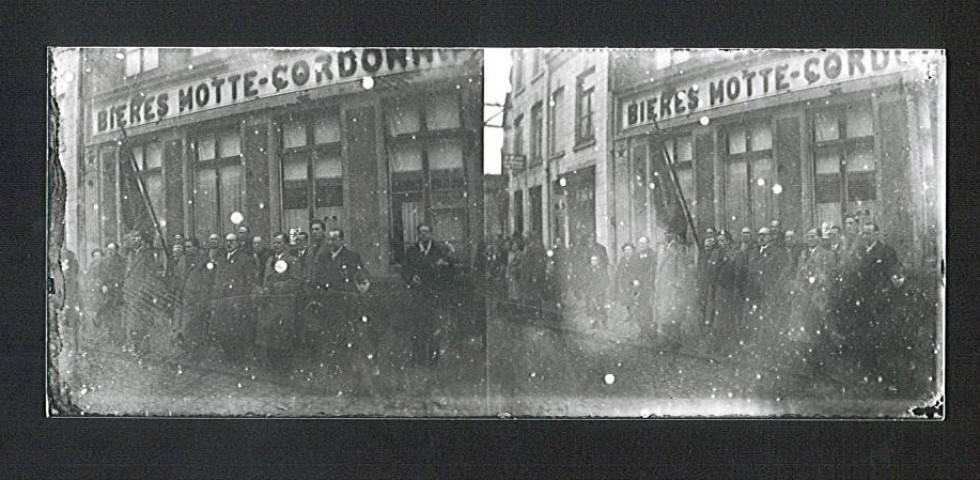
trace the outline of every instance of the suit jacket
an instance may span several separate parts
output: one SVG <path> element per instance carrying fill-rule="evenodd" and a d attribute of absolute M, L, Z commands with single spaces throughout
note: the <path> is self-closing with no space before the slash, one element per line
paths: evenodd
<path fill-rule="evenodd" d="M 757 247 L 749 253 L 746 271 L 746 295 L 752 299 L 764 299 L 768 297 L 773 297 L 786 279 L 786 270 L 789 264 L 787 251 L 773 243 L 766 247 Z"/>
<path fill-rule="evenodd" d="M 300 260 L 286 252 L 281 258 L 274 253 L 268 257 L 264 265 L 263 286 L 269 290 L 271 294 L 291 294 L 298 293 L 300 288 L 304 283 L 302 268 Z M 285 272 L 276 272 L 275 265 L 279 259 L 287 263 Z"/>
<path fill-rule="evenodd" d="M 350 292 L 356 291 L 356 285 L 368 278 L 360 256 L 346 246 L 343 246 L 335 257 L 328 246 L 320 249 L 312 266 L 310 279 L 315 287 L 327 290 Z"/>
<path fill-rule="evenodd" d="M 877 242 L 870 250 L 862 247 L 856 253 L 859 257 L 859 290 L 869 295 L 876 295 L 884 293 L 892 288 L 891 277 L 898 272 L 900 264 L 896 251 L 892 247 L 881 242 Z"/>
<path fill-rule="evenodd" d="M 418 243 L 408 246 L 406 253 L 406 260 L 401 272 L 404 279 L 411 286 L 413 276 L 418 275 L 421 281 L 422 286 L 437 291 L 442 290 L 451 284 L 453 279 L 453 262 L 450 256 L 448 246 L 432 240 L 428 253 L 424 252 Z"/>
<path fill-rule="evenodd" d="M 832 280 L 833 271 L 835 264 L 834 254 L 821 246 L 817 246 L 811 254 L 809 247 L 802 251 L 798 257 L 795 278 L 801 284 L 804 291 L 812 291 L 829 286 Z"/>
<path fill-rule="evenodd" d="M 229 257 L 226 252 L 219 254 L 215 262 L 214 287 L 214 294 L 216 298 L 223 298 L 249 295 L 256 282 L 256 276 L 257 268 L 254 257 L 242 249 L 238 249 Z"/>

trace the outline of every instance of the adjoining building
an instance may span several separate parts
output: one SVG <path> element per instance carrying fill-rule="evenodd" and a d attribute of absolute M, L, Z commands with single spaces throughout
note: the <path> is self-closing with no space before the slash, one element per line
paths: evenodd
<path fill-rule="evenodd" d="M 878 50 L 768 51 L 615 51 L 613 57 L 615 127 L 612 143 L 614 170 L 610 190 L 616 193 L 617 236 L 623 240 L 659 234 L 650 205 L 653 166 L 667 151 L 699 232 L 710 226 L 736 231 L 746 226 L 756 230 L 777 218 L 784 228 L 800 232 L 812 226 L 841 225 L 844 214 L 857 214 L 861 222 L 874 221 L 882 228 L 887 242 L 898 249 L 906 266 L 933 268 L 938 259 L 939 215 L 938 194 L 942 179 L 941 122 L 941 60 L 935 52 Z M 659 126 L 664 149 L 653 136 Z"/>
<path fill-rule="evenodd" d="M 783 229 L 801 232 L 811 226 L 841 225 L 844 214 L 856 214 L 861 222 L 876 221 L 888 242 L 902 253 L 904 265 L 933 270 L 940 256 L 941 197 L 944 171 L 942 142 L 943 63 L 939 53 L 898 50 L 629 50 L 587 51 L 526 49 L 513 51 L 512 90 L 505 122 L 504 168 L 510 173 L 512 201 L 510 225 L 513 232 L 541 233 L 545 239 L 560 237 L 573 243 L 583 234 L 594 233 L 613 258 L 621 245 L 647 235 L 656 243 L 663 238 L 665 219 L 657 217 L 655 187 L 674 186 L 674 179 L 656 178 L 666 150 L 697 232 L 712 227 L 736 231 L 744 227 L 756 230 L 778 219 Z"/>
<path fill-rule="evenodd" d="M 600 243 L 608 243 L 613 231 L 608 200 L 609 156 L 607 152 L 608 132 L 608 83 L 609 51 L 514 49 L 512 53 L 511 92 L 505 109 L 504 168 L 510 176 L 511 210 L 509 217 L 511 232 L 539 236 L 549 243 L 558 237 L 567 244 L 577 242 L 584 235 L 596 235 Z"/>
<path fill-rule="evenodd" d="M 450 242 L 462 258 L 467 258 L 472 244 L 483 237 L 482 92 L 483 56 L 480 50 L 387 49 L 371 48 L 338 50 L 320 49 L 105 48 L 83 50 L 83 122 L 84 161 L 80 164 L 81 248 L 86 251 L 119 239 L 128 229 L 147 228 L 142 201 L 148 198 L 158 226 L 148 225 L 166 240 L 178 233 L 205 239 L 211 234 L 235 231 L 231 213 L 240 212 L 252 233 L 267 239 L 272 232 L 308 228 L 314 218 L 345 229 L 347 241 L 360 252 L 372 273 L 389 273 L 402 262 L 405 247 L 415 241 L 416 226 L 423 222 L 433 225 L 436 238 Z"/>

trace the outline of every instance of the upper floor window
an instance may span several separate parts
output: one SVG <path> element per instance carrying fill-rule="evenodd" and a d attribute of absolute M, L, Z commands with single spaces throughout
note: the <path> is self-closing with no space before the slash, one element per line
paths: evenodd
<path fill-rule="evenodd" d="M 194 47 L 190 49 L 190 55 L 193 57 L 204 55 L 209 53 L 214 50 L 213 47 Z"/>
<path fill-rule="evenodd" d="M 524 79 L 523 62 L 524 64 L 523 53 L 519 50 L 515 50 L 513 60 L 514 64 L 513 69 L 513 83 L 515 92 L 522 90 L 524 87 Z"/>
<path fill-rule="evenodd" d="M 532 163 L 540 162 L 542 158 L 543 128 L 542 107 L 541 102 L 539 102 L 533 106 L 531 112 L 531 149 L 530 154 Z"/>
<path fill-rule="evenodd" d="M 576 144 L 580 144 L 588 141 L 594 140 L 595 136 L 593 119 L 595 108 L 594 104 L 595 90 L 595 68 L 591 67 L 577 78 L 576 99 Z"/>
<path fill-rule="evenodd" d="M 532 55 L 532 77 L 536 77 L 538 75 L 542 72 L 542 59 L 543 55 L 542 50 L 538 49 L 534 49 Z"/>
<path fill-rule="evenodd" d="M 124 73 L 126 77 L 155 69 L 159 66 L 159 49 L 155 48 L 126 48 L 123 53 L 124 55 Z"/>
<path fill-rule="evenodd" d="M 558 145 L 557 125 L 562 113 L 561 101 L 562 97 L 563 89 L 559 88 L 553 92 L 548 107 L 549 111 L 548 116 L 548 129 L 549 155 L 555 155 L 561 150 Z"/>

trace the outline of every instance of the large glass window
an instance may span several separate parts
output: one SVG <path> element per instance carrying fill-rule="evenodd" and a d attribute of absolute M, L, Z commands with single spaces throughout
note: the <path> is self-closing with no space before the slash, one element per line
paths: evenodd
<path fill-rule="evenodd" d="M 343 170 L 341 152 L 340 124 L 338 110 L 330 109 L 299 117 L 288 118 L 279 122 L 280 140 L 280 156 L 282 172 L 282 208 L 283 230 L 294 228 L 307 230 L 311 221 L 315 219 L 325 220 L 328 227 L 344 228 L 346 220 L 344 214 Z"/>
<path fill-rule="evenodd" d="M 724 221 L 724 227 L 733 231 L 746 227 L 757 229 L 768 224 L 774 215 L 774 194 L 772 189 L 775 182 L 775 174 L 772 157 L 772 129 L 769 120 L 729 126 L 725 130 L 725 210 L 727 215 Z"/>
<path fill-rule="evenodd" d="M 876 193 L 876 161 L 874 149 L 874 133 L 870 101 L 815 111 L 810 118 L 813 124 L 813 168 L 815 183 L 816 220 L 818 224 L 827 223 L 840 225 L 844 214 L 853 213 L 866 220 L 874 220 Z"/>
<path fill-rule="evenodd" d="M 236 227 L 230 219 L 232 213 L 242 211 L 244 194 L 243 169 L 240 131 L 236 128 L 205 133 L 192 141 L 195 162 L 194 173 L 193 207 L 195 222 L 195 234 L 198 238 L 205 239 L 212 233 L 222 234 L 234 231 Z"/>
<path fill-rule="evenodd" d="M 664 140 L 662 146 L 658 141 L 651 144 L 642 143 L 632 147 L 632 220 L 633 242 L 641 236 L 649 236 L 653 233 L 655 209 L 650 207 L 655 201 L 655 190 L 658 185 L 673 185 L 674 179 L 657 179 L 660 168 L 653 164 L 654 159 L 662 155 L 661 148 L 665 150 L 676 176 L 677 184 L 681 189 L 689 212 L 693 215 L 695 211 L 696 197 L 694 189 L 693 156 L 692 135 L 682 134 Z"/>
<path fill-rule="evenodd" d="M 391 244 L 394 264 L 403 263 L 405 248 L 416 241 L 416 229 L 419 224 L 428 222 L 433 226 L 435 238 L 457 246 L 465 244 L 467 228 L 465 167 L 464 162 L 466 135 L 462 127 L 460 98 L 454 91 L 435 93 L 417 98 L 393 98 L 384 108 L 389 169 L 392 233 Z"/>
<path fill-rule="evenodd" d="M 163 144 L 157 140 L 132 147 L 131 153 L 136 163 L 136 169 L 149 199 L 158 222 L 164 219 L 164 194 L 162 170 L 163 156 Z M 142 201 L 142 199 L 131 199 L 135 201 Z"/>
<path fill-rule="evenodd" d="M 595 68 L 591 67 L 577 78 L 576 87 L 576 144 L 580 144 L 586 142 L 594 140 L 595 136 L 594 125 L 593 120 L 594 116 L 595 80 Z"/>

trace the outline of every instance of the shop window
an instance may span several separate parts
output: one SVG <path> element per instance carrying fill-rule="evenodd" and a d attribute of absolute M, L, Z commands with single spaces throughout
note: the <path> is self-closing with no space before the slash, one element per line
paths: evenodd
<path fill-rule="evenodd" d="M 235 231 L 236 225 L 231 222 L 231 213 L 242 212 L 244 183 L 241 150 L 240 132 L 236 127 L 205 134 L 195 139 L 192 144 L 195 160 L 195 188 L 193 194 L 193 206 L 195 221 L 195 233 L 198 238 L 206 239 L 212 232 L 221 235 Z"/>
<path fill-rule="evenodd" d="M 456 242 L 457 232 L 466 232 L 466 187 L 464 161 L 466 134 L 462 129 L 462 109 L 458 92 L 446 91 L 413 98 L 393 98 L 384 108 L 387 131 L 387 146 L 389 167 L 392 233 L 391 242 L 393 265 L 404 262 L 405 248 L 416 241 L 416 227 L 425 222 L 432 223 L 435 239 Z"/>
<path fill-rule="evenodd" d="M 127 48 L 123 50 L 124 58 L 124 73 L 127 77 L 152 70 L 158 67 L 159 63 L 159 48 Z"/>
<path fill-rule="evenodd" d="M 136 146 L 130 149 L 135 164 L 136 171 L 143 185 L 158 222 L 163 219 L 163 212 L 164 198 L 162 168 L 163 146 L 160 141 L 153 141 Z M 124 201 L 143 202 L 142 198 L 128 198 Z M 128 157 L 123 161 L 129 161 Z"/>
<path fill-rule="evenodd" d="M 539 102 L 531 108 L 531 138 L 530 163 L 533 164 L 541 162 L 542 156 L 543 127 L 542 110 L 542 104 Z"/>
<path fill-rule="evenodd" d="M 812 113 L 815 189 L 816 219 L 818 224 L 826 223 L 840 225 L 844 214 L 851 213 L 856 214 L 864 221 L 874 220 L 876 197 L 876 158 L 874 150 L 874 131 L 870 101 L 816 111 Z"/>
<path fill-rule="evenodd" d="M 344 228 L 345 221 L 344 210 L 343 168 L 341 150 L 340 122 L 338 112 L 332 109 L 319 111 L 299 118 L 294 117 L 280 123 L 280 157 L 282 172 L 282 229 L 287 230 L 293 228 L 308 229 L 311 221 L 315 219 L 323 220 L 331 227 Z"/>
<path fill-rule="evenodd" d="M 638 145 L 633 148 L 632 158 L 633 168 L 633 229 L 635 240 L 642 235 L 650 235 L 653 224 L 654 209 L 649 208 L 655 200 L 654 190 L 658 185 L 669 185 L 673 188 L 674 179 L 656 179 L 660 169 L 652 164 L 653 159 L 661 156 L 660 148 L 665 151 L 676 177 L 677 183 L 682 192 L 689 212 L 693 215 L 697 196 L 694 190 L 693 151 L 692 135 L 686 134 L 667 139 L 648 145 Z"/>
<path fill-rule="evenodd" d="M 577 87 L 576 102 L 577 113 L 576 116 L 576 143 L 577 145 L 594 140 L 595 136 L 593 120 L 594 119 L 595 81 L 595 68 L 591 67 L 578 77 L 576 83 Z"/>
<path fill-rule="evenodd" d="M 549 102 L 548 123 L 548 149 L 549 155 L 556 155 L 563 150 L 559 147 L 559 143 L 557 133 L 557 127 L 562 111 L 561 105 L 563 89 L 560 88 L 553 92 Z"/>
<path fill-rule="evenodd" d="M 723 226 L 733 232 L 745 227 L 757 229 L 769 224 L 775 213 L 775 201 L 773 189 L 775 182 L 775 173 L 772 157 L 772 129 L 769 120 L 742 125 L 732 125 L 725 130 L 727 148 L 725 152 L 725 201 L 726 216 Z"/>

